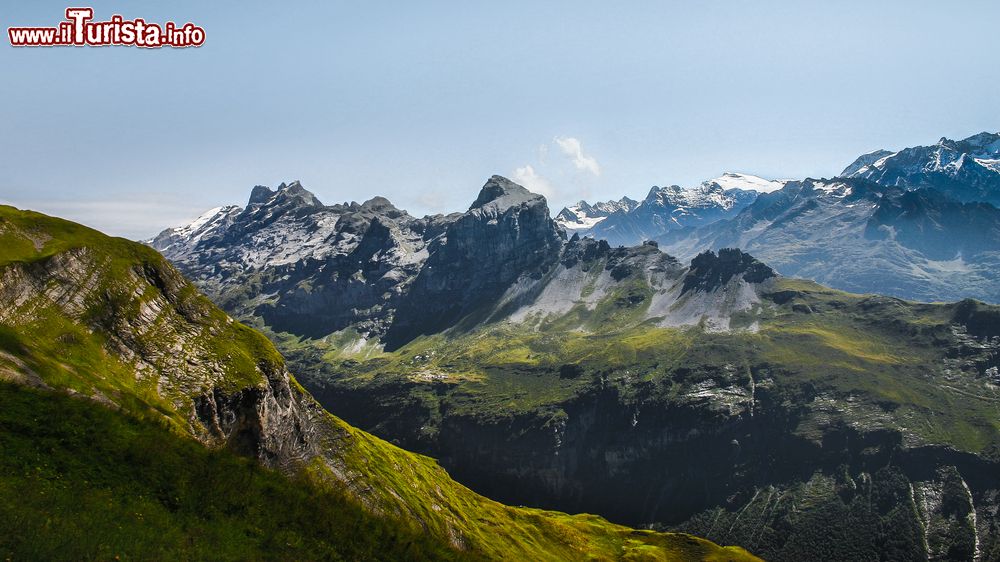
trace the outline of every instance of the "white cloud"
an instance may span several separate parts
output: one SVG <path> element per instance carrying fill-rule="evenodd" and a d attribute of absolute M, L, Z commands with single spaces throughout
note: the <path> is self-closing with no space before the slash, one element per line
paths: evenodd
<path fill-rule="evenodd" d="M 527 165 L 515 169 L 513 176 L 513 180 L 530 191 L 540 194 L 548 198 L 552 198 L 555 192 L 554 188 L 547 179 L 539 175 L 531 165 Z"/>
<path fill-rule="evenodd" d="M 600 176 L 600 167 L 596 159 L 583 153 L 581 143 L 579 139 L 572 137 L 557 137 L 553 140 L 565 154 L 570 157 L 577 169 L 589 172 L 596 176 Z"/>

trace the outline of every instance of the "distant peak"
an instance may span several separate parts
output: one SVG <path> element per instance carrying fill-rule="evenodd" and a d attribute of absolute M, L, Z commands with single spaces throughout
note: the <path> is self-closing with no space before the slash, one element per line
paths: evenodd
<path fill-rule="evenodd" d="M 895 153 L 882 149 L 878 149 L 864 154 L 860 156 L 843 170 L 839 175 L 843 177 L 852 177 L 866 167 L 871 166 L 883 158 L 890 156 Z"/>
<path fill-rule="evenodd" d="M 263 204 L 270 200 L 273 196 L 275 192 L 268 187 L 263 185 L 258 185 L 253 188 L 247 205 Z"/>
<path fill-rule="evenodd" d="M 995 146 L 1000 140 L 1000 133 L 991 133 L 986 131 L 973 135 L 963 140 L 962 142 L 978 148 L 990 148 Z"/>
<path fill-rule="evenodd" d="M 475 202 L 471 205 L 470 210 L 491 205 L 504 209 L 523 203 L 540 200 L 545 201 L 542 196 L 531 192 L 525 188 L 502 176 L 493 175 L 483 186 Z"/>
<path fill-rule="evenodd" d="M 645 199 L 647 201 L 656 200 L 660 194 L 665 193 L 678 193 L 682 191 L 681 187 L 677 185 L 673 185 L 662 187 L 655 185 L 650 188 Z"/>
<path fill-rule="evenodd" d="M 380 196 L 376 196 L 361 204 L 360 209 L 378 213 L 386 213 L 393 212 L 398 210 L 387 198 Z"/>
<path fill-rule="evenodd" d="M 746 191 L 755 191 L 761 193 L 768 193 L 779 190 L 784 187 L 785 181 L 769 180 L 755 175 L 736 172 L 724 172 L 722 175 L 705 183 L 718 185 L 725 190 L 738 189 Z"/>
<path fill-rule="evenodd" d="M 323 205 L 313 193 L 304 188 L 298 179 L 287 184 L 283 182 L 278 187 L 277 192 L 279 201 L 292 201 L 298 205 L 310 207 L 322 207 Z"/>

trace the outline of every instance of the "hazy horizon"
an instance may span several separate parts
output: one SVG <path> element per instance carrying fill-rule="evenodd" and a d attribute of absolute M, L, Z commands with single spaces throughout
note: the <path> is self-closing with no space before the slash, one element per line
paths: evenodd
<path fill-rule="evenodd" d="M 0 201 L 79 221 L 109 233 L 139 239 L 183 223 L 218 205 L 245 204 L 252 186 L 299 180 L 326 204 L 382 196 L 416 216 L 465 210 L 489 175 L 501 174 L 547 196 L 552 212 L 578 200 L 641 199 L 652 184 L 691 186 L 729 171 L 779 178 L 832 177 L 863 152 L 935 143 L 941 136 L 957 139 L 1000 128 L 996 115 L 1000 77 L 973 54 L 992 33 L 1000 5 L 988 2 L 791 3 L 765 2 L 659 3 L 625 9 L 590 2 L 477 6 L 456 2 L 381 7 L 340 2 L 276 7 L 265 3 L 185 1 L 162 5 L 93 1 L 96 19 L 108 19 L 113 13 L 154 22 L 192 22 L 206 28 L 206 44 L 198 49 L 74 48 L 1 48 L 0 59 L 6 71 L 0 119 L 8 133 L 0 146 Z M 8 26 L 55 25 L 68 4 L 46 0 L 3 8 Z"/>

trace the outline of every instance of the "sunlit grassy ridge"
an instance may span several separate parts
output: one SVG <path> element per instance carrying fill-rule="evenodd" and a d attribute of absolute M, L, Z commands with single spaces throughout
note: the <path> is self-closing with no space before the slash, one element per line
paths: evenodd
<path fill-rule="evenodd" d="M 315 559 L 340 560 L 459 559 L 476 557 L 458 552 L 404 521 L 374 517 L 345 495 L 300 478 L 290 479 L 226 451 L 212 451 L 154 421 L 134 418 L 86 400 L 0 383 L 0 558 L 16 560 L 82 560 L 91 559 L 188 560 Z"/>
<path fill-rule="evenodd" d="M 193 396 L 209 391 L 230 392 L 267 385 L 264 374 L 283 373 L 283 360 L 265 337 L 225 316 L 192 288 L 158 254 L 139 245 L 40 214 L 0 206 L 0 294 L 5 300 L 0 319 L 0 377 L 37 389 L 0 386 L 0 475 L 0 553 L 18 558 L 77 559 L 122 557 L 144 559 L 372 559 L 480 558 L 533 560 L 626 559 L 671 560 L 753 560 L 742 548 L 724 548 L 688 535 L 631 530 L 596 517 L 510 507 L 485 499 L 453 481 L 432 459 L 403 451 L 319 410 L 307 395 L 296 397 L 312 414 L 321 453 L 308 461 L 291 479 L 222 451 L 210 451 L 193 441 Z M 520 351 L 512 350 L 509 358 L 520 361 Z"/>

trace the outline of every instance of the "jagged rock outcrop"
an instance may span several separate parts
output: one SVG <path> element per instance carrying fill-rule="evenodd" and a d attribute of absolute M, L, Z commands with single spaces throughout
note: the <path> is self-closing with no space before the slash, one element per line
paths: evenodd
<path fill-rule="evenodd" d="M 500 176 L 493 176 L 484 186 L 469 210 L 449 225 L 445 234 L 430 250 L 431 255 L 415 280 L 410 294 L 399 310 L 398 321 L 386 336 L 390 346 L 404 343 L 416 335 L 441 331 L 451 326 L 466 315 L 489 307 L 516 281 L 524 275 L 540 278 L 558 261 L 564 241 L 549 216 L 545 199 Z"/>
<path fill-rule="evenodd" d="M 760 283 L 777 275 L 770 267 L 735 248 L 722 248 L 717 254 L 711 251 L 704 252 L 692 259 L 690 269 L 684 280 L 683 292 L 699 289 L 706 291 L 713 291 L 725 285 L 735 276 L 739 275 L 745 281 L 749 283 Z"/>

